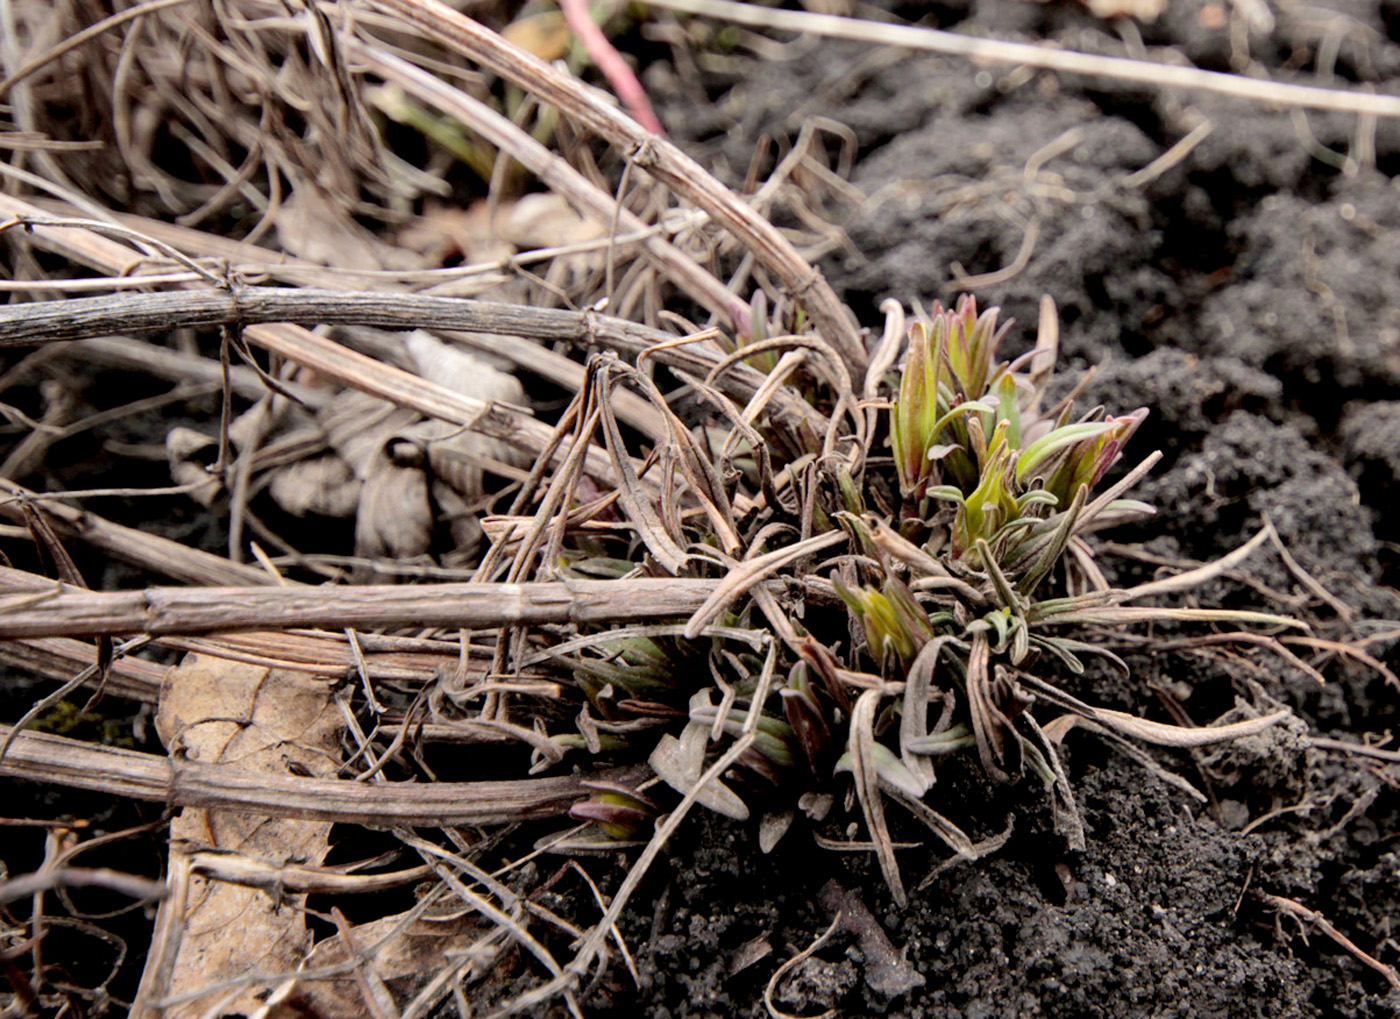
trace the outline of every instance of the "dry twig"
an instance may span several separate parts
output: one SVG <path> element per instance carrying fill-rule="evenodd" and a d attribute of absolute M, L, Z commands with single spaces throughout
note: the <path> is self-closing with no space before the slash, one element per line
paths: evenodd
<path fill-rule="evenodd" d="M 1160 87 L 1197 89 L 1269 104 L 1400 118 L 1400 97 L 1270 81 L 1195 68 L 1074 52 L 1056 48 L 968 36 L 919 26 L 890 24 L 807 11 L 782 10 L 728 0 L 649 0 L 654 6 L 755 27 L 798 32 L 908 49 L 947 53 L 987 62 L 1038 67 L 1062 72 L 1099 76 Z"/>
<path fill-rule="evenodd" d="M 698 609 L 715 588 L 714 580 L 641 578 L 623 584 L 599 580 L 571 580 L 526 584 L 459 583 L 404 587 L 362 586 L 203 588 L 151 588 L 138 592 L 85 592 L 32 575 L 5 570 L 3 584 L 20 597 L 0 607 L 0 639 L 140 633 L 158 636 L 302 627 L 360 628 L 418 626 L 484 629 L 502 626 L 557 624 L 590 625 L 683 617 Z"/>
<path fill-rule="evenodd" d="M 546 778 L 460 783 L 374 783 L 248 774 L 212 765 L 97 745 L 48 734 L 22 732 L 0 764 L 1 775 L 184 807 L 233 810 L 262 816 L 308 819 L 382 827 L 397 825 L 431 827 L 514 823 L 524 819 L 557 817 L 589 793 L 578 777 Z M 621 769 L 608 777 L 627 781 L 629 773 Z M 9 738 L 12 728 L 0 724 L 0 739 Z"/>

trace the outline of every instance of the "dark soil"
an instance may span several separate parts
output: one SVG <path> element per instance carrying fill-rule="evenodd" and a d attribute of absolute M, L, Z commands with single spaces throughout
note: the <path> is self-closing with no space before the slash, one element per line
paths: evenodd
<path fill-rule="evenodd" d="M 850 126 L 860 145 L 853 180 L 871 200 L 843 224 L 852 244 L 822 269 L 869 325 L 883 297 L 952 300 L 959 274 L 991 273 L 1013 263 L 1032 220 L 1040 233 L 1026 268 L 977 294 L 1032 328 L 1043 293 L 1059 302 L 1062 352 L 1080 366 L 1101 366 L 1086 399 L 1122 409 L 1145 405 L 1153 416 L 1134 440 L 1139 455 L 1159 447 L 1166 459 L 1136 494 L 1161 512 L 1133 533 L 1106 536 L 1168 559 L 1208 560 L 1236 548 L 1270 519 L 1299 564 L 1356 612 L 1350 627 L 1324 606 L 1313 617 L 1317 636 L 1394 632 L 1400 515 L 1400 233 L 1400 123 L 1359 131 L 1354 118 L 1279 111 L 1237 101 L 971 65 L 948 57 L 884 54 L 828 40 L 788 63 L 747 61 L 727 78 L 707 77 L 710 102 L 697 109 L 666 67 L 650 72 L 666 123 L 691 152 L 738 183 L 760 138 L 790 139 L 817 114 Z M 765 1016 L 762 989 L 778 964 L 810 944 L 833 918 L 817 895 L 832 874 L 865 903 L 922 982 L 892 999 L 872 989 L 881 955 L 845 928 L 783 983 L 774 1002 L 788 1012 L 913 1017 L 1107 1016 L 1394 1016 L 1400 992 L 1323 934 L 1280 915 L 1255 893 L 1283 895 L 1319 912 L 1359 947 L 1391 965 L 1400 960 L 1393 921 L 1400 909 L 1400 804 L 1396 769 L 1305 747 L 1307 733 L 1355 739 L 1394 730 L 1400 692 L 1356 662 L 1330 661 L 1324 688 L 1276 655 L 1147 653 L 1132 655 L 1132 680 L 1083 681 L 1074 692 L 1090 701 L 1163 719 L 1167 703 L 1199 725 L 1231 709 L 1236 694 L 1273 697 L 1299 713 L 1296 725 L 1210 753 L 1156 756 L 1210 795 L 1202 805 L 1088 736 L 1070 737 L 1069 765 L 1088 829 L 1085 851 L 1068 853 L 1032 789 L 994 791 L 945 771 L 929 800 L 985 835 L 1014 815 L 1017 833 L 999 855 L 936 875 L 904 911 L 893 908 L 870 860 L 815 850 L 801 831 L 763 858 L 750 831 L 709 819 L 689 829 L 626 931 L 646 981 L 641 1007 L 651 1016 Z M 1178 49 L 1199 66 L 1231 70 L 1229 30 L 1209 27 L 1220 6 L 1185 0 L 1148 26 L 1100 21 L 1075 4 L 992 0 L 897 9 L 936 26 L 1121 55 L 1126 38 Z M 1286 65 L 1393 92 L 1400 84 L 1400 44 L 1393 5 L 1364 0 L 1279 11 L 1275 30 L 1249 35 L 1250 56 L 1273 76 Z M 1304 592 L 1276 554 L 1256 554 L 1241 577 L 1202 590 L 1199 601 L 1269 608 Z M 1175 166 L 1146 184 L 1128 180 L 1204 118 L 1214 131 Z M 1103 557 L 1121 583 L 1151 575 L 1152 563 Z M 937 862 L 921 850 L 900 856 L 913 884 Z M 1029 178 L 1027 160 L 1072 130 L 1066 144 Z M 632 1015 L 639 1002 L 621 989 L 596 1001 Z M 1392 636 L 1367 650 L 1396 668 L 1400 643 Z M 1315 66 L 1329 30 L 1343 39 L 1328 68 Z"/>

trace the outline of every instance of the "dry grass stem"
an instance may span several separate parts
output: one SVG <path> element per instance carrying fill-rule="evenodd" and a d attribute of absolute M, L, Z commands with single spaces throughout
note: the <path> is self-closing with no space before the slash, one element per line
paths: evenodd
<path fill-rule="evenodd" d="M 589 793 L 578 777 L 526 779 L 459 783 L 371 783 L 245 773 L 214 765 L 103 746 L 41 733 L 21 732 L 0 761 L 0 775 L 184 807 L 232 810 L 271 817 L 326 821 L 383 827 L 396 825 L 432 827 L 515 823 L 525 819 L 557 817 Z M 630 773 L 624 769 L 613 772 L 613 779 L 626 781 Z M 12 727 L 0 724 L 0 738 L 10 738 Z"/>
<path fill-rule="evenodd" d="M 648 132 L 573 79 L 437 0 L 375 0 L 377 7 L 397 13 L 430 37 L 439 38 L 446 44 L 558 109 L 626 154 L 629 160 L 711 215 L 732 232 L 808 311 L 815 327 L 835 345 L 851 368 L 863 375 L 866 354 L 851 317 L 817 270 L 813 269 L 778 230 L 671 143 Z"/>
<path fill-rule="evenodd" d="M 273 582 L 263 570 L 233 562 L 225 558 L 152 533 L 114 523 L 88 511 L 64 505 L 52 497 L 33 492 L 5 478 L 0 478 L 0 492 L 9 498 L 0 502 L 0 514 L 12 520 L 24 520 L 20 504 L 26 500 L 43 507 L 42 512 L 62 536 L 78 536 L 85 542 L 121 561 L 128 562 L 173 579 L 195 584 L 258 585 Z"/>
<path fill-rule="evenodd" d="M 0 903 L 7 903 L 57 889 L 100 887 L 140 900 L 155 901 L 164 897 L 166 890 L 165 883 L 104 869 L 66 867 L 21 876 L 0 882 Z"/>
<path fill-rule="evenodd" d="M 400 587 L 366 586 L 199 588 L 150 588 L 137 592 L 84 592 L 29 574 L 5 571 L 4 584 L 11 592 L 22 592 L 31 605 L 13 602 L 0 609 L 0 639 L 121 634 L 182 635 L 280 627 L 355 627 L 423 626 L 477 629 L 566 623 L 584 626 L 686 616 L 698 609 L 716 587 L 710 580 L 641 577 L 624 585 L 602 580 L 571 580 L 526 584 L 462 583 Z"/>
<path fill-rule="evenodd" d="M 1400 972 L 1393 966 L 1383 963 L 1363 950 L 1343 934 L 1321 914 L 1291 899 L 1263 892 L 1254 892 L 1259 900 L 1277 910 L 1314 925 L 1325 935 L 1359 961 L 1382 975 L 1393 989 L 1400 989 Z"/>
<path fill-rule="evenodd" d="M 1269 104 L 1388 117 L 1400 117 L 1400 97 L 1263 80 L 1191 67 L 1088 54 L 1028 44 L 973 37 L 919 26 L 890 24 L 808 11 L 781 10 L 727 0 L 649 0 L 656 7 L 756 27 L 845 39 L 905 49 L 949 53 L 982 62 L 1028 66 L 1167 88 L 1195 89 Z"/>

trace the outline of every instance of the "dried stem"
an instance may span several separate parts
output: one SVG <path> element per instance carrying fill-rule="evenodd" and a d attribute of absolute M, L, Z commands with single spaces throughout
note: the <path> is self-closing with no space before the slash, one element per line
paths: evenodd
<path fill-rule="evenodd" d="M 325 377 L 449 423 L 464 425 L 537 456 L 549 440 L 550 428 L 525 414 L 472 398 L 356 352 L 286 320 L 286 315 L 259 319 L 242 331 L 245 339 Z M 76 227 L 34 225 L 30 231 L 39 240 L 65 254 L 110 273 L 123 273 L 139 262 L 131 251 L 107 238 Z M 230 289 L 205 291 L 205 315 L 216 315 L 211 322 L 197 318 L 189 324 L 214 324 L 229 313 L 228 299 L 234 299 L 234 308 L 248 295 L 258 290 Z M 0 209 L 20 222 L 44 218 L 34 206 L 0 194 Z M 601 450 L 590 451 L 585 469 L 597 479 L 610 483 L 613 476 L 612 464 Z M 38 312 L 52 314 L 71 302 L 53 302 L 55 307 Z M 48 302 L 21 306 L 34 312 Z M 241 321 L 237 314 L 228 324 Z"/>
<path fill-rule="evenodd" d="M 624 583 L 598 580 L 571 580 L 526 584 L 459 583 L 397 587 L 381 586 L 150 588 L 137 592 L 88 592 L 20 571 L 4 571 L 4 586 L 14 593 L 7 611 L 0 605 L 0 639 L 140 633 L 159 635 L 302 627 L 360 628 L 415 626 L 484 629 L 510 625 L 572 624 L 589 625 L 684 617 L 697 610 L 716 587 L 712 580 L 641 578 Z"/>
<path fill-rule="evenodd" d="M 1052 47 L 967 36 L 920 26 L 891 24 L 805 11 L 782 10 L 729 0 L 648 0 L 653 6 L 763 28 L 798 32 L 914 50 L 956 54 L 976 61 L 1037 67 L 1063 72 L 1098 76 L 1166 88 L 1188 88 L 1278 105 L 1393 117 L 1400 117 L 1400 97 L 1269 81 L 1245 76 L 1124 58 L 1087 54 Z"/>
<path fill-rule="evenodd" d="M 850 314 L 824 279 L 774 226 L 670 142 L 650 133 L 574 78 L 548 64 L 438 0 L 375 0 L 375 6 L 398 14 L 430 38 L 438 40 L 561 110 L 567 117 L 606 140 L 685 199 L 705 210 L 732 232 L 805 308 L 819 333 L 833 344 L 857 377 L 864 377 L 865 349 Z"/>
<path fill-rule="evenodd" d="M 1359 961 L 1381 974 L 1393 989 L 1400 989 L 1400 973 L 1394 967 L 1384 963 L 1367 953 L 1344 935 L 1321 914 L 1289 898 L 1258 891 L 1254 894 L 1264 903 L 1281 912 L 1287 913 L 1300 920 L 1312 923 L 1328 937 Z"/>
<path fill-rule="evenodd" d="M 186 546 L 174 540 L 114 523 L 88 511 L 68 506 L 29 490 L 5 478 L 0 478 L 0 493 L 10 498 L 0 500 L 0 514 L 20 523 L 25 519 L 19 501 L 29 499 L 37 504 L 43 499 L 43 515 L 61 536 L 73 535 L 117 559 L 143 567 L 162 575 L 195 584 L 220 585 L 259 585 L 273 582 L 267 573 L 256 567 L 239 564 L 212 553 Z"/>
<path fill-rule="evenodd" d="M 139 900 L 157 900 L 164 897 L 166 890 L 164 883 L 107 869 L 60 868 L 23 875 L 0 883 L 0 903 L 7 903 L 43 892 L 58 889 L 99 887 Z"/>
<path fill-rule="evenodd" d="M 261 815 L 379 826 L 444 826 L 510 823 L 565 814 L 571 805 L 588 794 L 578 777 L 456 783 L 367 783 L 269 775 L 92 744 L 53 735 L 25 732 L 18 734 L 0 765 L 0 775 L 187 807 L 238 810 Z M 11 726 L 0 725 L 0 740 L 10 737 Z M 616 781 L 629 777 L 620 772 L 606 777 Z"/>
<path fill-rule="evenodd" d="M 76 674 L 93 665 L 96 660 L 97 649 L 90 643 L 68 638 L 41 638 L 23 641 L 0 641 L 0 663 L 32 675 L 60 682 L 67 682 Z M 104 688 L 110 694 L 134 700 L 155 703 L 167 668 L 136 658 L 126 657 L 115 660 L 109 669 Z"/>
<path fill-rule="evenodd" d="M 427 72 L 376 47 L 356 40 L 350 40 L 347 49 L 377 74 L 464 123 L 529 169 L 538 179 L 599 222 L 609 224 L 616 216 L 617 228 L 626 234 L 646 230 L 647 225 L 528 133 L 485 104 Z M 746 306 L 714 276 L 663 236 L 644 236 L 638 246 L 660 273 L 713 313 L 730 322 L 739 322 L 747 312 Z"/>
<path fill-rule="evenodd" d="M 659 361 L 704 376 L 724 357 L 702 345 L 678 345 L 674 336 L 631 322 L 598 314 L 419 295 L 282 288 L 235 288 L 154 294 L 119 294 L 61 302 L 43 302 L 0 307 L 0 347 L 103 336 L 121 332 L 164 331 L 180 326 L 247 324 L 246 339 L 304 364 L 314 357 L 318 370 L 344 383 L 453 423 L 499 429 L 514 419 L 530 434 L 540 426 L 496 408 L 496 426 L 480 404 L 408 373 L 354 355 L 338 357 L 343 347 L 292 326 L 259 323 L 355 324 L 393 329 L 432 328 L 525 336 L 539 340 L 603 346 L 634 358 L 645 352 Z M 144 257 L 119 243 L 77 228 L 35 225 L 27 231 L 39 245 L 114 275 L 130 272 Z M 826 419 L 793 393 L 784 391 L 773 402 L 793 429 L 800 422 L 817 436 L 825 432 Z M 715 385 L 745 402 L 763 387 L 764 375 L 742 364 L 725 372 Z M 45 219 L 44 211 L 26 202 L 0 194 L 0 213 L 21 221 Z M 243 302 L 253 295 L 254 318 L 241 317 Z M 298 312 L 298 295 L 313 295 Z M 379 369 L 393 374 L 380 380 Z"/>

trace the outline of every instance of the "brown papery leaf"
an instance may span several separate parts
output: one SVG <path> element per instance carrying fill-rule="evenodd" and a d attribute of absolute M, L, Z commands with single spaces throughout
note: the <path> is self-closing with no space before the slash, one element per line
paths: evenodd
<path fill-rule="evenodd" d="M 295 672 L 276 670 L 191 654 L 167 674 L 155 723 L 172 757 L 220 765 L 230 771 L 284 777 L 289 773 L 333 777 L 338 769 L 340 716 L 331 703 L 328 684 Z M 155 946 L 143 980 L 143 995 L 160 999 L 194 996 L 164 1010 L 166 1019 L 200 1016 L 218 1001 L 218 1014 L 251 1014 L 263 1004 L 257 993 L 268 988 L 255 983 L 202 995 L 197 992 L 251 974 L 292 973 L 302 964 L 308 935 L 301 907 L 305 896 L 274 896 L 263 890 L 191 876 L 186 896 L 173 896 L 162 904 L 162 929 L 183 927 L 183 935 Z M 313 866 L 322 862 L 329 848 L 330 823 L 261 817 L 238 812 L 186 808 L 171 823 L 172 856 L 208 850 L 240 854 L 279 868 L 290 861 Z M 170 966 L 168 980 L 161 980 L 162 960 Z"/>
<path fill-rule="evenodd" d="M 356 517 L 356 555 L 410 560 L 430 552 L 439 522 L 448 524 L 456 550 L 435 550 L 459 560 L 471 556 L 481 537 L 475 504 L 486 491 L 486 473 L 510 475 L 526 466 L 521 453 L 508 445 L 453 424 L 423 418 L 421 414 L 359 391 L 341 391 L 313 415 L 282 400 L 257 405 L 232 423 L 229 436 L 239 452 L 277 450 L 267 477 L 268 492 L 283 510 L 295 516 Z M 479 358 L 421 331 L 407 335 L 403 350 L 417 375 L 475 399 L 519 406 L 526 400 L 520 381 Z M 202 464 L 212 458 L 215 438 L 178 428 L 166 439 L 173 472 L 178 480 L 202 483 L 196 494 L 212 498 L 218 489 L 211 479 L 206 490 Z"/>
<path fill-rule="evenodd" d="M 181 425 L 170 430 L 166 437 L 166 452 L 170 467 L 172 480 L 178 485 L 193 486 L 188 495 L 201 505 L 208 508 L 218 496 L 222 487 L 218 478 L 210 476 L 205 466 L 217 457 L 217 439 Z"/>
<path fill-rule="evenodd" d="M 433 525 L 433 516 L 426 476 L 419 468 L 397 466 L 386 453 L 382 453 L 371 462 L 362 488 L 356 521 L 356 553 L 361 556 L 405 559 L 423 555 L 430 548 Z"/>
<path fill-rule="evenodd" d="M 298 184 L 279 210 L 276 221 L 277 237 L 285 251 L 308 261 L 339 268 L 370 270 L 417 268 L 418 258 L 386 244 L 360 225 L 321 188 L 304 181 Z"/>
<path fill-rule="evenodd" d="M 451 486 L 461 496 L 470 502 L 484 493 L 483 470 L 506 471 L 527 466 L 527 461 L 517 449 L 494 439 L 438 421 L 423 421 L 412 430 L 410 437 L 426 450 L 429 465 L 435 478 Z M 498 403 L 522 405 L 526 402 L 523 388 L 517 377 L 495 368 L 478 356 L 443 342 L 426 332 L 416 331 L 405 339 L 405 348 L 412 360 L 414 371 L 422 377 L 477 399 Z"/>
<path fill-rule="evenodd" d="M 275 501 L 287 512 L 298 517 L 313 514 L 336 518 L 348 517 L 354 514 L 359 503 L 361 483 L 346 462 L 338 456 L 327 455 L 286 465 L 275 473 L 269 485 L 269 492 Z"/>
<path fill-rule="evenodd" d="M 1292 715 L 1291 711 L 1284 709 L 1260 717 L 1239 722 L 1207 727 L 1186 727 L 1150 721 L 1131 714 L 1100 708 L 1095 711 L 1094 720 L 1119 734 L 1163 746 L 1182 748 L 1193 748 L 1231 741 L 1256 734 Z"/>
<path fill-rule="evenodd" d="M 361 976 L 368 972 L 400 1001 L 411 1001 L 435 975 L 449 967 L 463 972 L 464 979 L 491 962 L 499 949 L 500 929 L 479 916 L 458 909 L 443 917 L 392 915 L 352 927 L 348 939 L 341 933 L 318 943 L 308 958 L 309 969 L 348 963 L 356 953 L 369 953 L 360 964 Z M 360 980 L 349 971 L 337 977 L 299 984 L 286 1004 L 271 1014 L 276 1017 L 309 1016 L 327 1017 L 358 1016 L 366 1013 Z"/>

